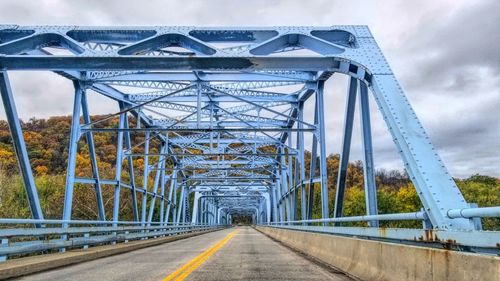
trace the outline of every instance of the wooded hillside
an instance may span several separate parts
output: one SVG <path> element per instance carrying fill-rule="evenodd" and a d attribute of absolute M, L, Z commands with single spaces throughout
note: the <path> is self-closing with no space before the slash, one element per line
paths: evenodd
<path fill-rule="evenodd" d="M 24 135 L 36 180 L 42 207 L 47 218 L 60 218 L 62 214 L 62 205 L 63 201 L 70 117 L 66 116 L 46 119 L 33 119 L 22 123 Z M 0 121 L 0 217 L 30 217 L 21 179 L 18 174 L 17 162 L 13 150 L 9 130 L 6 121 Z M 422 206 L 413 185 L 404 172 L 394 171 L 378 170 L 376 176 L 379 213 L 390 213 L 418 211 Z M 483 207 L 500 205 L 500 179 L 483 175 L 474 175 L 468 179 L 454 179 L 468 202 L 474 202 Z M 344 212 L 346 216 L 365 214 L 362 163 L 358 161 L 350 164 L 348 170 L 346 199 Z M 115 134 L 102 133 L 94 135 L 101 178 L 111 179 L 115 176 L 113 168 L 116 159 Z M 78 184 L 76 187 L 73 217 L 81 219 L 97 219 L 95 198 L 92 188 Z M 77 158 L 77 176 L 89 176 L 91 172 L 85 141 L 83 137 L 79 144 L 79 154 Z M 339 159 L 339 155 L 328 155 L 328 173 L 329 199 L 334 198 Z M 107 218 L 111 216 L 111 207 L 113 191 L 112 186 L 103 186 L 103 195 L 106 205 Z M 122 202 L 122 219 L 126 220 L 131 219 L 129 196 L 124 195 Z M 491 230 L 500 230 L 500 219 L 483 219 L 483 228 Z M 142 182 L 143 158 L 134 158 L 134 166 L 137 170 L 136 181 Z M 385 226 L 398 227 L 421 227 L 421 222 L 401 222 L 385 223 Z M 316 189 L 314 216 L 320 217 L 319 188 Z M 145 138 L 142 134 L 133 135 L 132 143 L 138 143 Z M 99 126 L 116 126 L 117 120 L 110 119 Z M 310 154 L 306 152 L 306 164 L 310 159 Z M 330 200 L 330 211 L 333 211 L 333 200 Z M 157 152 L 156 146 L 152 145 L 151 152 Z M 140 152 L 142 147 L 135 147 L 134 152 Z"/>

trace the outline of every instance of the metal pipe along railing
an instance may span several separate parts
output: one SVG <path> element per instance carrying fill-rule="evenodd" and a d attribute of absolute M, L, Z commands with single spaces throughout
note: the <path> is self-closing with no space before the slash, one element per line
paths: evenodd
<path fill-rule="evenodd" d="M 494 207 L 474 208 L 452 209 L 451 209 L 447 211 L 447 216 L 452 219 L 458 218 L 462 218 L 489 217 L 500 217 L 500 206 L 496 206 Z"/>
<path fill-rule="evenodd" d="M 0 218 L 0 225 L 5 224 L 65 224 L 81 224 L 85 225 L 86 224 L 90 225 L 94 224 L 103 225 L 111 224 L 122 225 L 140 225 L 144 222 L 126 221 L 110 221 L 88 220 L 68 220 L 46 219 L 14 219 Z M 191 223 L 177 222 L 179 223 L 171 222 L 151 222 L 150 225 L 191 225 Z"/>
<path fill-rule="evenodd" d="M 383 221 L 408 220 L 423 220 L 427 219 L 427 215 L 422 211 L 420 212 L 405 213 L 391 214 L 369 215 L 362 216 L 342 217 L 334 218 L 320 219 L 304 220 L 290 221 L 274 222 L 269 224 L 295 223 L 317 223 L 340 222 L 349 222 L 372 221 L 376 220 Z"/>

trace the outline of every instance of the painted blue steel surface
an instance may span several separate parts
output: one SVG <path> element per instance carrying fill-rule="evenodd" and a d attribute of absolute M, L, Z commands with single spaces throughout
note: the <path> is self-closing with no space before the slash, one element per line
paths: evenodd
<path fill-rule="evenodd" d="M 43 214 L 39 202 L 38 195 L 29 161 L 28 154 L 25 144 L 20 123 L 9 80 L 6 72 L 0 72 L 0 90 L 5 111 L 13 141 L 14 147 L 18 161 L 20 170 L 23 180 L 31 212 L 34 219 L 43 219 Z"/>
<path fill-rule="evenodd" d="M 499 217 L 498 208 L 470 208 L 440 159 L 410 105 L 375 40 L 366 26 L 298 27 L 200 27 L 178 26 L 123 27 L 46 26 L 0 25 L 0 89 L 34 220 L 43 218 L 7 74 L 11 70 L 41 70 L 52 71 L 73 81 L 75 87 L 63 218 L 58 224 L 65 229 L 71 229 L 74 183 L 87 185 L 95 190 L 98 224 L 109 224 L 116 229 L 120 224 L 122 196 L 131 196 L 133 221 L 145 229 L 160 224 L 185 225 L 209 225 L 230 224 L 235 215 L 251 216 L 254 223 L 292 224 L 334 223 L 340 231 L 342 222 L 365 221 L 373 230 L 359 229 L 360 233 L 376 233 L 379 220 L 394 219 L 398 220 L 411 219 L 423 220 L 426 227 L 440 232 L 467 233 L 457 238 L 463 245 L 470 243 L 470 231 L 481 236 L 477 217 Z M 423 204 L 423 213 L 378 215 L 368 97 L 373 96 Z M 325 80 L 342 73 L 349 81 L 341 157 L 333 215 L 329 209 L 326 157 L 325 120 L 330 117 L 324 101 L 330 97 L 324 93 Z M 341 217 L 356 102 L 359 95 L 367 215 L 360 217 Z M 113 134 L 116 138 L 116 161 L 113 178 L 104 178 L 99 174 L 93 135 L 97 133 Z M 91 121 L 87 99 L 89 89 L 118 104 L 119 112 Z M 88 146 L 92 177 L 77 177 L 75 161 L 78 142 L 84 135 Z M 103 188 L 114 188 L 112 217 L 106 217 L 102 196 Z M 311 220 L 314 205 L 314 188 L 320 188 L 321 220 Z M 56 249 L 70 246 L 67 230 L 59 229 L 62 238 L 53 244 Z M 98 239 L 114 243 L 120 232 L 115 229 Z M 305 104 L 314 102 L 314 117 L 309 120 L 304 115 Z M 142 181 L 134 164 L 135 159 L 143 160 Z M 118 127 L 102 126 L 102 121 L 118 119 Z M 311 151 L 310 167 L 306 167 L 304 150 Z M 132 135 L 142 135 L 143 142 L 132 144 Z M 30 222 L 43 229 L 47 223 L 36 220 Z M 306 140 L 312 139 L 311 147 L 306 147 Z M 0 218 L 0 224 L 10 222 Z M 400 232 L 391 233 L 397 239 Z"/>
<path fill-rule="evenodd" d="M 383 228 L 383 229 L 372 227 L 339 227 L 325 226 L 303 225 L 272 225 L 268 227 L 280 228 L 336 235 L 343 235 L 353 237 L 360 239 L 377 239 L 397 243 L 404 243 L 413 245 L 443 247 L 447 249 L 451 249 L 498 255 L 500 251 L 497 247 L 498 239 L 498 232 L 486 231 L 467 231 L 445 230 L 408 229 L 406 228 Z"/>

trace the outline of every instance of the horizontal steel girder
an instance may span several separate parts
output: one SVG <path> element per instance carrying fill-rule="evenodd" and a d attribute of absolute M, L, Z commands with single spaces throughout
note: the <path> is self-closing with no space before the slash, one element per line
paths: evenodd
<path fill-rule="evenodd" d="M 303 71 L 333 71 L 349 73 L 365 79 L 365 70 L 369 69 L 374 73 L 386 73 L 390 71 L 385 61 L 371 60 L 366 51 L 377 46 L 367 26 L 297 27 L 288 27 L 256 28 L 252 27 L 232 28 L 199 28 L 174 26 L 170 27 L 112 27 L 38 26 L 3 26 L 4 39 L 0 47 L 0 54 L 6 54 L 0 58 L 0 66 L 4 69 L 95 70 L 139 70 L 194 70 L 203 72 L 190 77 L 183 77 L 182 80 L 203 80 L 205 76 L 225 76 L 221 73 L 203 74 L 211 70 L 256 70 L 263 71 L 251 75 L 272 76 L 276 81 L 304 80 L 315 80 L 313 76 Z M 310 57 L 283 56 L 270 57 L 274 54 L 285 51 L 291 46 L 309 51 L 315 54 Z M 21 55 L 46 47 L 60 48 L 65 55 L 49 50 L 44 50 L 46 55 Z M 235 42 L 240 47 L 228 48 L 215 46 L 219 42 Z M 171 47 L 183 47 L 188 52 L 175 52 L 166 50 Z M 130 80 L 134 80 L 137 73 L 128 73 Z M 227 81 L 228 78 L 207 78 L 211 80 Z M 255 81 L 267 81 L 254 77 L 247 80 Z M 150 80 L 163 80 L 158 77 L 149 77 Z M 98 79 L 103 79 L 98 73 L 93 76 Z"/>

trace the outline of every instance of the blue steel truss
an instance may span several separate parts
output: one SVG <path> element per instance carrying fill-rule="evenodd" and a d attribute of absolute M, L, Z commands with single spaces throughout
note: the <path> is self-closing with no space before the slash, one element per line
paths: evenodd
<path fill-rule="evenodd" d="M 49 224 L 42 213 L 7 73 L 14 70 L 39 70 L 52 71 L 73 81 L 75 90 L 70 139 L 62 229 L 71 229 L 74 183 L 90 185 L 95 191 L 99 224 L 108 223 L 115 228 L 125 223 L 137 224 L 142 226 L 178 224 L 229 224 L 234 215 L 251 215 L 254 222 L 284 225 L 319 223 L 336 225 L 339 233 L 358 235 L 375 232 L 338 227 L 344 221 L 366 221 L 369 227 L 377 227 L 380 220 L 423 220 L 426 228 L 447 233 L 480 233 L 476 218 L 500 216 L 499 207 L 475 208 L 466 202 L 435 150 L 367 26 L 202 28 L 185 26 L 120 27 L 38 26 L 0 25 L 0 89 L 33 218 L 27 221 L 2 219 L 3 223 L 32 223 L 41 228 Z M 375 100 L 424 207 L 421 212 L 378 215 L 369 109 L 370 93 Z M 349 76 L 340 163 L 335 198 L 328 198 L 325 133 L 324 84 L 334 73 Z M 363 161 L 367 214 L 361 217 L 343 217 L 344 193 L 356 102 L 359 106 L 362 133 Z M 107 179 L 100 176 L 93 137 L 97 132 L 117 135 L 115 177 Z M 87 100 L 90 91 L 116 101 L 120 111 L 98 120 L 91 120 Z M 93 177 L 77 177 L 75 172 L 78 140 L 86 138 Z M 120 216 L 120 199 L 123 189 L 130 191 L 134 221 L 124 222 Z M 114 208 L 111 217 L 106 217 L 101 189 L 114 187 Z M 315 187 L 320 187 L 322 219 L 312 220 Z M 136 181 L 133 161 L 138 157 L 144 162 L 142 182 Z M 304 116 L 304 103 L 314 101 L 314 119 L 308 121 Z M 483 234 L 485 240 L 478 247 L 491 247 L 497 234 Z M 113 118 L 119 119 L 117 127 L 100 126 L 102 122 Z M 143 134 L 144 141 L 137 144 L 131 142 L 131 134 Z M 311 153 L 310 167 L 306 167 L 304 152 L 307 148 Z M 395 231 L 392 238 L 405 239 L 412 235 Z M 305 137 L 312 138 L 312 147 L 305 148 Z M 327 209 L 330 199 L 335 201 L 335 210 Z M 465 243 L 475 245 L 471 238 L 464 238 Z M 136 119 L 134 127 L 128 122 Z M 189 203 L 190 194 L 194 201 Z"/>

